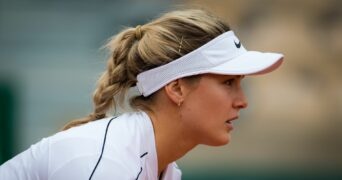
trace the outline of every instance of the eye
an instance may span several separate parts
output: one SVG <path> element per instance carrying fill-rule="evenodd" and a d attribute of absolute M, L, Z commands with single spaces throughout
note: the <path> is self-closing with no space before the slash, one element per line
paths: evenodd
<path fill-rule="evenodd" d="M 229 86 L 232 86 L 235 80 L 234 78 L 230 79 L 229 79 L 225 81 L 225 84 Z"/>

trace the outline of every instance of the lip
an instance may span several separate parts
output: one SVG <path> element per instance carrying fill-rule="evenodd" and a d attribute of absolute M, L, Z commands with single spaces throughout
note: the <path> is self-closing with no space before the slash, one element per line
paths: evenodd
<path fill-rule="evenodd" d="M 230 122 L 236 120 L 240 117 L 237 116 L 234 117 L 229 119 L 224 122 L 228 123 L 232 123 Z"/>
<path fill-rule="evenodd" d="M 233 130 L 233 126 L 232 121 L 239 119 L 238 118 L 238 116 L 236 116 L 234 117 L 229 119 L 225 121 L 225 124 L 228 129 Z"/>

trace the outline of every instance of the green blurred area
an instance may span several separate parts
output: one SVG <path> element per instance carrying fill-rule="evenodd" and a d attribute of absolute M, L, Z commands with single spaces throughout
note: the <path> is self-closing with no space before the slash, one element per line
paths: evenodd
<path fill-rule="evenodd" d="M 303 172 L 284 170 L 280 170 L 271 172 L 267 171 L 256 172 L 244 171 L 234 171 L 228 172 L 224 170 L 210 169 L 211 168 L 200 171 L 183 171 L 182 179 L 185 180 L 341 180 L 342 176 L 341 172 L 337 171 L 323 171 L 307 172 Z"/>
<path fill-rule="evenodd" d="M 16 106 L 15 101 L 15 95 L 14 91 L 15 91 L 11 83 L 1 82 L 0 80 L 0 164 L 1 164 L 11 158 L 14 154 L 14 140 L 13 136 L 14 120 L 14 107 Z"/>

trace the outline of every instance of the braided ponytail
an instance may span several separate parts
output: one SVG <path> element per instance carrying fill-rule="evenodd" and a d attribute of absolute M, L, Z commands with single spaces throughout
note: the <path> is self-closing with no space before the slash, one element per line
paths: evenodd
<path fill-rule="evenodd" d="M 123 31 L 117 35 L 112 38 L 106 46 L 109 50 L 112 55 L 108 60 L 107 65 L 107 69 L 101 76 L 98 81 L 96 90 L 94 91 L 93 95 L 94 111 L 87 116 L 70 122 L 64 126 L 62 130 L 65 130 L 70 128 L 76 126 L 83 124 L 106 117 L 106 112 L 110 110 L 111 108 L 116 109 L 116 105 L 122 105 L 124 101 L 124 97 L 126 93 L 129 88 L 135 85 L 136 81 L 129 80 L 130 75 L 127 74 L 127 58 L 131 45 L 136 42 L 135 36 L 135 32 L 133 28 L 130 28 Z"/>

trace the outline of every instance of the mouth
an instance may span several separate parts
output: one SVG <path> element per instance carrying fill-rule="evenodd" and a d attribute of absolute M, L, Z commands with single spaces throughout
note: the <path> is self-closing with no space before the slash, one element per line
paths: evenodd
<path fill-rule="evenodd" d="M 226 127 L 231 130 L 233 130 L 233 125 L 232 121 L 239 119 L 238 118 L 238 116 L 231 118 L 225 121 Z"/>
<path fill-rule="evenodd" d="M 234 117 L 229 119 L 225 121 L 225 123 L 232 124 L 232 120 L 233 121 L 238 119 L 238 116 L 236 116 Z"/>

